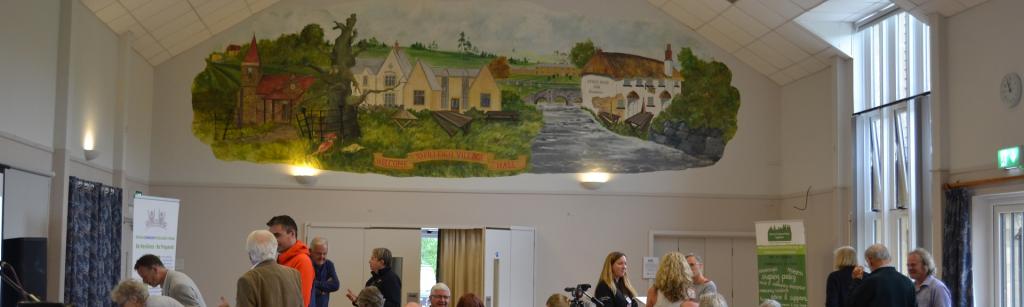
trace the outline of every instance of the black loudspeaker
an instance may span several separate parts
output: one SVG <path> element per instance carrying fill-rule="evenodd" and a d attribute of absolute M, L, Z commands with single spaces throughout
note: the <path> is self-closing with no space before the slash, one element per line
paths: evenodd
<path fill-rule="evenodd" d="M 46 238 L 14 238 L 2 240 L 2 260 L 12 265 L 3 270 L 4 274 L 10 275 L 10 268 L 15 270 L 24 288 L 29 292 L 44 300 L 46 296 Z M 4 283 L 0 300 L 0 307 L 17 307 L 17 302 L 23 300 L 21 293 Z"/>

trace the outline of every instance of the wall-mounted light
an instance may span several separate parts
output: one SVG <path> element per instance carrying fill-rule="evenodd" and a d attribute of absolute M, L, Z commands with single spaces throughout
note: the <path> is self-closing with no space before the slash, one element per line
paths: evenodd
<path fill-rule="evenodd" d="M 589 172 L 585 173 L 579 174 L 578 179 L 583 187 L 587 189 L 593 190 L 599 188 L 610 179 L 611 175 L 605 172 Z"/>
<path fill-rule="evenodd" d="M 310 186 L 315 185 L 317 181 L 317 177 L 319 173 L 319 170 L 310 166 L 306 165 L 296 165 L 291 167 L 291 173 L 297 182 L 303 185 Z"/>
<path fill-rule="evenodd" d="M 99 151 L 95 149 L 95 138 L 91 132 L 87 132 L 83 139 L 83 144 L 84 156 L 87 161 L 90 161 L 95 159 L 100 155 Z"/>

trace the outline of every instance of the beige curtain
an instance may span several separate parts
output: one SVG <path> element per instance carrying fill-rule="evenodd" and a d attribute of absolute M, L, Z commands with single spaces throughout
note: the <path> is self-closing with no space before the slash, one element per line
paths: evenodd
<path fill-rule="evenodd" d="M 440 229 L 438 237 L 438 267 L 439 272 L 438 281 L 443 282 L 448 285 L 451 290 L 452 299 L 451 301 L 453 306 L 461 296 L 467 293 L 474 293 L 478 297 L 483 298 L 484 284 L 484 258 L 485 250 L 483 229 Z"/>

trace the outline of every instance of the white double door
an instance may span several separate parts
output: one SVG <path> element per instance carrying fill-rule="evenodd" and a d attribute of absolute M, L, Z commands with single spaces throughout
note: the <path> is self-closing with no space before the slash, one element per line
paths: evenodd
<path fill-rule="evenodd" d="M 345 297 L 346 289 L 350 289 L 357 294 L 363 287 L 370 274 L 368 263 L 369 257 L 374 248 L 383 247 L 390 250 L 395 261 L 395 272 L 402 279 L 402 305 L 412 297 L 413 301 L 418 301 L 420 278 L 421 230 L 417 228 L 383 228 L 328 226 L 309 226 L 306 244 L 315 237 L 327 238 L 329 247 L 327 258 L 333 262 L 340 281 L 340 291 L 331 294 L 329 306 L 334 307 L 351 307 L 351 302 Z"/>
<path fill-rule="evenodd" d="M 716 284 L 719 293 L 723 295 L 731 306 L 756 306 L 758 302 L 757 291 L 756 246 L 754 238 L 668 236 L 655 236 L 653 246 L 654 256 L 660 257 L 669 252 L 676 251 L 685 254 L 692 253 L 702 257 L 704 261 L 704 274 Z"/>

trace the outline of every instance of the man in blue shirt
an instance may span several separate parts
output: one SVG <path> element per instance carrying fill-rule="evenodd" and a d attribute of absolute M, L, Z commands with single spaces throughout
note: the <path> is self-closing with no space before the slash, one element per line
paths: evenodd
<path fill-rule="evenodd" d="M 943 282 L 934 277 L 935 265 L 932 255 L 926 249 L 918 248 L 908 254 L 907 263 L 908 273 L 915 283 L 917 307 L 951 307 L 951 296 L 949 290 Z"/>
<path fill-rule="evenodd" d="M 339 291 L 340 283 L 333 262 L 325 258 L 328 252 L 328 245 L 327 240 L 321 237 L 316 237 L 311 242 L 310 257 L 313 263 L 315 274 L 313 286 L 314 307 L 329 307 L 329 296 L 331 292 Z"/>

